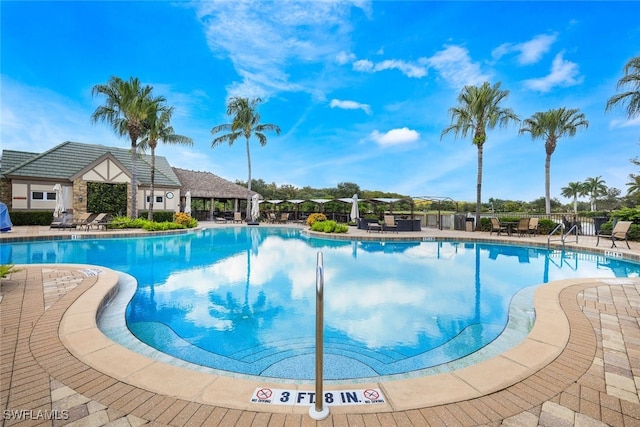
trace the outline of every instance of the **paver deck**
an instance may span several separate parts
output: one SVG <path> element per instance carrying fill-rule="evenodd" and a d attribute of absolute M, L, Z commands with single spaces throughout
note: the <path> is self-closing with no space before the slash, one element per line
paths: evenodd
<path fill-rule="evenodd" d="M 0 404 L 3 425 L 91 426 L 182 425 L 231 426 L 496 426 L 640 426 L 640 278 L 576 279 L 554 282 L 538 289 L 535 299 L 537 319 L 531 334 L 522 344 L 486 362 L 446 374 L 378 384 L 389 401 L 386 405 L 332 407 L 328 419 L 312 421 L 305 408 L 251 404 L 246 391 L 254 386 L 230 377 L 210 377 L 129 355 L 126 349 L 116 348 L 92 326 L 97 308 L 115 280 L 112 270 L 101 268 L 101 274 L 82 265 L 43 264 L 23 266 L 1 282 L 0 295 Z M 419 233 L 383 233 L 369 238 L 441 237 L 506 240 L 523 238 L 427 229 Z M 11 237 L 70 233 L 41 227 L 16 227 Z M 615 251 L 636 260 L 640 254 L 640 245 L 632 241 L 630 250 L 620 245 Z M 594 251 L 596 239 L 580 236 L 580 245 Z M 546 237 L 531 238 L 535 244 L 546 245 Z M 349 231 L 366 237 L 366 231 Z M 606 244 L 600 250 L 611 250 Z"/>

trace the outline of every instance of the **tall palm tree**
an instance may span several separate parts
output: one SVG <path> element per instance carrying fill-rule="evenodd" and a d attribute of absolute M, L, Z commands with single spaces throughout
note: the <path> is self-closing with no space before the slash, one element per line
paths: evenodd
<path fill-rule="evenodd" d="M 260 124 L 261 117 L 257 109 L 258 104 L 262 102 L 261 98 L 255 98 L 251 100 L 241 97 L 233 97 L 228 101 L 226 115 L 233 116 L 232 123 L 228 124 L 217 125 L 210 130 L 214 135 L 222 131 L 230 132 L 212 139 L 212 148 L 224 142 L 228 142 L 230 146 L 241 136 L 245 136 L 248 166 L 247 197 L 246 218 L 250 218 L 251 176 L 250 141 L 251 136 L 255 136 L 262 147 L 267 144 L 267 138 L 264 132 L 269 131 L 274 131 L 278 136 L 280 133 L 280 128 L 274 124 Z"/>
<path fill-rule="evenodd" d="M 626 109 L 629 120 L 640 115 L 640 56 L 631 59 L 626 63 L 623 69 L 625 75 L 617 81 L 617 89 L 621 89 L 629 86 L 629 90 L 615 95 L 608 100 L 606 106 L 607 111 L 620 104 L 626 104 Z"/>
<path fill-rule="evenodd" d="M 520 134 L 527 132 L 531 134 L 532 139 L 544 138 L 546 155 L 545 164 L 545 207 L 547 215 L 551 213 L 550 182 L 550 167 L 551 157 L 555 150 L 557 145 L 558 139 L 566 135 L 572 137 L 576 134 L 577 130 L 581 127 L 587 128 L 589 123 L 586 119 L 584 114 L 580 113 L 578 109 L 570 109 L 560 108 L 558 109 L 552 109 L 545 112 L 537 112 L 523 122 L 523 126 L 519 131 Z"/>
<path fill-rule="evenodd" d="M 607 186 L 605 185 L 605 181 L 601 179 L 601 176 L 598 176 L 594 178 L 587 178 L 584 183 L 585 189 L 585 194 L 589 195 L 590 201 L 590 207 L 591 211 L 596 211 L 597 207 L 596 204 L 598 197 L 606 194 L 607 190 Z"/>
<path fill-rule="evenodd" d="M 475 225 L 476 230 L 480 230 L 481 199 L 483 148 L 487 138 L 487 129 L 493 129 L 497 124 L 501 127 L 508 125 L 512 121 L 520 120 L 511 109 L 500 107 L 500 103 L 508 97 L 509 91 L 500 89 L 500 81 L 491 87 L 487 81 L 480 86 L 465 86 L 457 98 L 459 105 L 449 109 L 452 124 L 441 132 L 441 138 L 452 131 L 457 136 L 466 137 L 468 133 L 473 132 L 473 138 L 472 142 L 477 148 L 477 176 Z"/>
<path fill-rule="evenodd" d="M 138 140 L 144 130 L 144 122 L 147 118 L 149 102 L 164 102 L 164 97 L 153 98 L 152 93 L 152 86 L 142 86 L 138 78 L 132 77 L 127 81 L 113 75 L 106 84 L 95 85 L 92 89 L 92 96 L 101 95 L 106 97 L 104 105 L 97 107 L 91 117 L 92 122 L 102 121 L 108 123 L 119 136 L 129 136 L 131 143 L 131 154 L 132 168 L 130 214 L 132 218 L 137 217 L 137 189 L 138 177 L 137 168 Z"/>
<path fill-rule="evenodd" d="M 580 182 L 569 182 L 567 186 L 561 189 L 562 195 L 567 198 L 573 198 L 574 210 L 574 214 L 577 215 L 577 209 L 578 197 L 585 195 L 586 191 L 584 183 Z"/>
<path fill-rule="evenodd" d="M 149 147 L 151 152 L 151 176 L 150 199 L 148 215 L 148 221 L 153 219 L 155 177 L 155 150 L 159 141 L 168 144 L 172 144 L 193 145 L 193 140 L 186 136 L 175 134 L 174 128 L 170 124 L 174 108 L 166 106 L 151 99 L 148 102 L 148 111 L 146 120 L 144 122 L 144 131 L 143 138 L 139 144 L 142 149 Z"/>

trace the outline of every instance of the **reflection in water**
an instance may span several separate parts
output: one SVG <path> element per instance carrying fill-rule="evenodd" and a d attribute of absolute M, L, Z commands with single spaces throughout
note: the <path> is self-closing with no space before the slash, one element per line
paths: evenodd
<path fill-rule="evenodd" d="M 301 237 L 296 229 L 238 227 L 167 237 L 39 242 L 2 245 L 1 263 L 69 262 L 102 265 L 129 273 L 138 279 L 138 289 L 127 310 L 127 325 L 138 338 L 163 351 L 192 362 L 216 368 L 255 375 L 278 376 L 283 370 L 290 378 L 312 378 L 314 366 L 301 364 L 301 357 L 313 358 L 315 322 L 315 259 L 320 249 L 325 257 L 325 354 L 335 363 L 348 360 L 340 374 L 353 378 L 408 372 L 454 360 L 485 346 L 502 332 L 508 319 L 509 303 L 516 292 L 525 287 L 570 277 L 621 277 L 638 275 L 639 265 L 597 255 L 502 245 L 450 242 L 350 242 Z"/>

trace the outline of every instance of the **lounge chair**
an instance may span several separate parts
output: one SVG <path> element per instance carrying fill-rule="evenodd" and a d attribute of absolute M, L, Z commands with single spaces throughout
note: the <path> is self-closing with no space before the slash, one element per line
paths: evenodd
<path fill-rule="evenodd" d="M 108 220 L 106 220 L 106 218 L 108 214 L 106 213 L 99 213 L 99 214 L 85 225 L 87 231 L 94 227 L 98 229 L 102 228 L 106 230 L 106 225 L 108 224 Z"/>
<path fill-rule="evenodd" d="M 88 221 L 92 214 L 90 212 L 86 212 L 84 213 L 80 213 L 77 218 L 74 219 L 73 224 L 76 228 L 81 229 L 87 226 L 88 225 Z"/>
<path fill-rule="evenodd" d="M 62 216 L 54 219 L 51 223 L 50 225 L 50 229 L 55 228 L 61 229 L 74 228 L 76 227 L 74 223 L 73 222 L 68 220 L 69 216 L 65 213 L 62 213 Z"/>
<path fill-rule="evenodd" d="M 528 218 L 521 218 L 519 221 L 515 231 L 517 231 L 519 236 L 528 235 L 529 235 L 529 227 L 530 219 Z"/>
<path fill-rule="evenodd" d="M 242 221 L 242 219 L 241 212 L 234 212 L 234 217 L 233 219 L 234 223 L 241 223 Z"/>
<path fill-rule="evenodd" d="M 615 243 L 616 240 L 624 240 L 629 250 L 630 248 L 628 241 L 628 234 L 632 221 L 618 221 L 610 232 L 605 231 L 601 231 L 597 233 L 597 241 L 596 246 L 598 246 L 601 235 L 603 237 L 610 238 L 612 242 L 612 248 L 617 247 Z"/>
<path fill-rule="evenodd" d="M 289 219 L 289 213 L 282 213 L 279 222 L 282 223 L 287 223 Z"/>
<path fill-rule="evenodd" d="M 498 237 L 502 231 L 507 231 L 506 227 L 500 224 L 500 222 L 498 218 L 491 218 L 491 225 L 490 234 L 491 236 L 494 231 L 497 232 Z"/>
<path fill-rule="evenodd" d="M 534 217 L 530 219 L 529 224 L 529 234 L 533 234 L 538 235 L 538 231 L 539 219 L 538 217 Z"/>
<path fill-rule="evenodd" d="M 383 227 L 384 231 L 395 230 L 396 234 L 398 231 L 398 226 L 393 215 L 384 215 L 384 223 Z"/>

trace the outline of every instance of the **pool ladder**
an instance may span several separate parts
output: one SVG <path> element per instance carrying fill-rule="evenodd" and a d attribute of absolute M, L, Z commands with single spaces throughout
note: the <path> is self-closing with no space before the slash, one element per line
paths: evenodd
<path fill-rule="evenodd" d="M 316 280 L 316 338 L 315 369 L 315 404 L 309 408 L 309 414 L 312 419 L 317 420 L 324 420 L 329 414 L 329 407 L 324 405 L 323 386 L 323 305 L 324 272 L 323 263 L 323 254 L 319 251 L 317 255 Z"/>
<path fill-rule="evenodd" d="M 575 242 L 578 243 L 578 224 L 574 224 L 565 234 L 561 234 L 560 238 L 556 239 L 551 239 L 557 231 L 563 227 L 563 224 L 558 224 L 554 229 L 549 235 L 548 238 L 547 247 L 550 248 L 550 242 L 554 240 L 558 241 L 562 241 L 563 250 L 568 237 L 575 234 Z"/>

